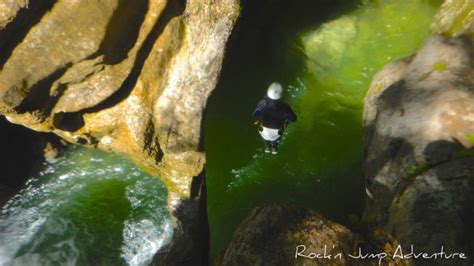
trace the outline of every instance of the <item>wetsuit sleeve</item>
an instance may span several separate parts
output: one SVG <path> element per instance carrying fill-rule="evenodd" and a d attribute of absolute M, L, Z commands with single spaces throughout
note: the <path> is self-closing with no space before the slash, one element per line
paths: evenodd
<path fill-rule="evenodd" d="M 290 122 L 295 122 L 297 121 L 297 117 L 295 113 L 293 111 L 290 106 L 287 105 L 286 112 L 286 120 L 288 120 Z"/>
<path fill-rule="evenodd" d="M 265 101 L 263 100 L 262 100 L 257 104 L 256 108 L 253 113 L 253 117 L 257 117 L 261 115 L 262 113 L 262 109 L 263 109 L 265 105 Z"/>

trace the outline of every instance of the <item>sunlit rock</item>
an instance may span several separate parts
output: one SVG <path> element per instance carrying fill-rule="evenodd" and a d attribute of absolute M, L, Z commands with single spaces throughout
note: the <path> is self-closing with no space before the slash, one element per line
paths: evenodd
<path fill-rule="evenodd" d="M 3 1 L 0 5 L 0 113 L 6 116 L 9 121 L 26 126 L 37 131 L 52 132 L 71 142 L 127 155 L 132 160 L 150 173 L 163 179 L 169 191 L 169 205 L 175 219 L 175 235 L 208 234 L 181 224 L 182 218 L 198 227 L 207 226 L 206 222 L 195 222 L 200 219 L 205 220 L 205 205 L 201 201 L 204 178 L 202 173 L 205 160 L 201 140 L 201 120 L 206 101 L 217 81 L 221 66 L 225 44 L 239 11 L 237 0 L 216 1 L 212 0 L 167 1 L 73 0 L 46 0 L 33 3 L 25 1 Z M 194 248 L 190 252 L 205 254 Z M 188 245 L 192 246 L 193 241 L 187 241 Z M 204 238 L 202 246 L 206 247 Z"/>
<path fill-rule="evenodd" d="M 441 6 L 440 10 L 436 16 L 431 28 L 432 33 L 437 34 L 445 34 L 456 37 L 465 34 L 469 35 L 472 38 L 474 38 L 474 1 L 470 0 L 446 0 L 442 6 Z"/>
<path fill-rule="evenodd" d="M 0 30 L 2 29 L 10 22 L 14 19 L 20 9 L 25 8 L 28 4 L 29 0 L 14 0 L 12 1 L 4 1 L 0 2 Z"/>

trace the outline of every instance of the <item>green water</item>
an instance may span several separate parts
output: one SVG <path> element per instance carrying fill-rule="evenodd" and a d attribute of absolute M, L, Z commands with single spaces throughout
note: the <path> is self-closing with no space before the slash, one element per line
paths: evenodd
<path fill-rule="evenodd" d="M 364 186 L 362 170 L 362 118 L 363 98 L 373 76 L 384 64 L 413 54 L 427 37 L 430 23 L 441 1 L 415 0 L 382 0 L 348 3 L 341 15 L 340 7 L 331 8 L 331 1 L 300 1 L 307 5 L 291 4 L 279 9 L 261 5 L 262 12 L 246 12 L 244 4 L 243 16 L 229 48 L 220 83 L 211 98 L 207 112 L 205 137 L 207 157 L 206 173 L 208 188 L 208 211 L 211 230 L 211 256 L 215 257 L 228 243 L 236 226 L 254 206 L 267 202 L 283 202 L 311 207 L 340 222 L 350 225 L 350 221 L 359 216 L 363 208 Z M 286 131 L 278 156 L 264 154 L 262 144 L 251 117 L 255 104 L 264 96 L 266 88 L 274 79 L 282 82 L 286 89 L 286 101 L 291 104 L 300 119 Z"/>
<path fill-rule="evenodd" d="M 211 229 L 211 256 L 215 257 L 228 243 L 236 226 L 255 205 L 267 202 L 291 203 L 310 207 L 346 225 L 361 213 L 363 206 L 362 144 L 361 125 L 362 100 L 373 75 L 386 63 L 413 54 L 427 36 L 430 23 L 440 1 L 432 0 L 382 0 L 378 1 L 314 0 L 249 0 L 244 2 L 243 15 L 232 37 L 219 85 L 210 100 L 207 111 L 205 137 L 207 157 L 206 173 L 208 185 L 208 210 Z M 158 179 L 147 175 L 122 157 L 84 148 L 74 147 L 62 157 L 46 164 L 44 170 L 29 181 L 24 189 L 10 200 L 0 211 L 0 265 L 147 265 L 158 249 L 169 241 L 171 236 L 171 221 L 166 208 L 166 189 Z M 263 154 L 263 145 L 251 118 L 255 105 L 264 95 L 267 86 L 274 80 L 280 81 L 286 88 L 286 99 L 297 113 L 299 120 L 286 131 L 279 156 Z"/>
<path fill-rule="evenodd" d="M 146 174 L 124 158 L 90 149 L 75 147 L 67 151 L 65 155 L 54 161 L 45 164 L 44 170 L 30 180 L 24 189 L 10 200 L 0 211 L 0 265 L 147 265 L 157 250 L 171 238 L 171 221 L 166 208 L 166 190 L 162 182 Z"/>

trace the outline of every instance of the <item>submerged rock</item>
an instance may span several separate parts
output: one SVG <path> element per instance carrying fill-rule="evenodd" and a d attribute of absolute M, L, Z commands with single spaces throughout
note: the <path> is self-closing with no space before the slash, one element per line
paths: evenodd
<path fill-rule="evenodd" d="M 207 247 L 207 227 L 203 167 L 205 159 L 201 141 L 202 136 L 201 127 L 202 114 L 209 94 L 215 86 L 220 71 L 226 40 L 239 13 L 238 0 L 149 1 L 145 0 L 130 1 L 114 0 L 99 1 L 89 0 L 74 1 L 68 0 L 60 1 L 50 0 L 30 2 L 26 1 L 8 1 L 0 5 L 0 113 L 6 116 L 9 121 L 43 132 L 52 132 L 73 143 L 124 154 L 149 172 L 163 179 L 169 191 L 169 207 L 175 219 L 175 238 L 186 238 L 186 245 L 196 247 L 181 255 L 198 262 Z"/>
<path fill-rule="evenodd" d="M 365 171 L 367 185 L 371 198 L 367 202 L 365 218 L 371 225 L 382 230 L 396 238 L 407 251 L 412 244 L 416 249 L 431 253 L 440 252 L 442 245 L 447 253 L 462 252 L 469 255 L 467 260 L 424 260 L 416 261 L 417 265 L 472 265 L 474 258 L 474 236 L 470 227 L 474 221 L 474 158 L 473 154 L 474 136 L 474 42 L 466 37 L 449 38 L 437 35 L 430 37 L 415 56 L 388 65 L 376 75 L 365 99 L 364 115 Z"/>
<path fill-rule="evenodd" d="M 350 265 L 377 265 L 378 262 L 371 260 L 360 260 L 349 258 L 349 254 L 356 256 L 358 247 L 365 248 L 362 238 L 345 227 L 329 220 L 317 213 L 308 209 L 293 206 L 269 204 L 255 208 L 238 227 L 235 232 L 232 241 L 217 265 Z M 324 258 L 313 258 L 317 253 Z"/>

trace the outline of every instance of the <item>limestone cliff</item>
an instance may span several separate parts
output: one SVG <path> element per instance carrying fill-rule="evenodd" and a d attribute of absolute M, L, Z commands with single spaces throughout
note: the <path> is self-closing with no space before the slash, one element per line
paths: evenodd
<path fill-rule="evenodd" d="M 182 235 L 200 233 L 181 224 L 184 215 L 188 224 L 199 224 L 196 220 L 205 219 L 205 205 L 203 170 L 205 159 L 202 146 L 201 121 L 207 98 L 215 86 L 220 71 L 226 40 L 239 13 L 238 0 L 190 0 L 186 1 L 112 0 L 53 0 L 37 1 L 0 1 L 0 112 L 11 122 L 23 125 L 37 131 L 55 133 L 70 142 L 124 154 L 151 173 L 162 178 L 169 189 L 169 206 L 176 220 L 176 227 Z"/>

